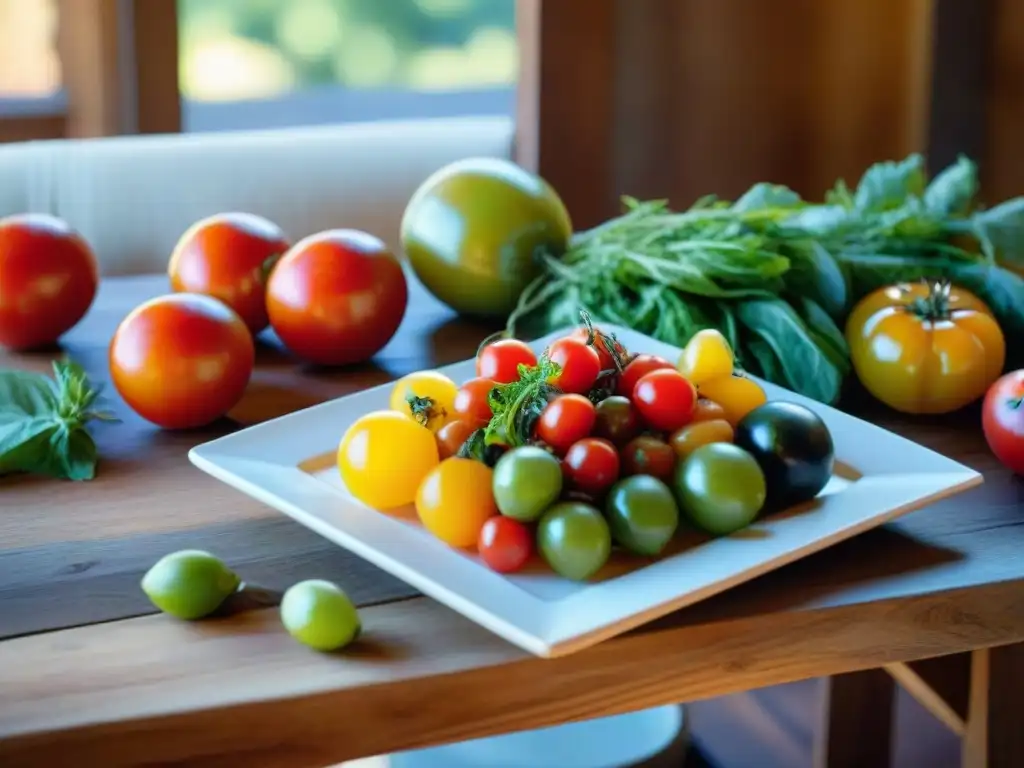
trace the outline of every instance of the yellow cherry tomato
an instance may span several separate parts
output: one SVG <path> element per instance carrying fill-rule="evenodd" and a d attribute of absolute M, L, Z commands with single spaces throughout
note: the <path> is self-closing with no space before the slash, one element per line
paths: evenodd
<path fill-rule="evenodd" d="M 390 509 L 413 503 L 423 478 L 439 464 L 439 455 L 436 439 L 430 431 L 410 418 L 395 411 L 386 410 L 372 412 L 362 416 L 347 429 L 340 442 L 337 454 L 337 463 L 343 481 L 352 495 L 368 506 L 381 510 Z"/>
<path fill-rule="evenodd" d="M 709 399 L 721 406 L 726 420 L 734 426 L 748 413 L 766 402 L 768 398 L 759 384 L 742 374 L 734 373 L 731 375 L 715 379 L 702 383 L 699 388 L 699 396 Z"/>
<path fill-rule="evenodd" d="M 875 397 L 896 410 L 914 414 L 939 414 L 954 411 L 978 399 L 1001 374 L 1005 361 L 1005 338 L 989 308 L 974 294 L 944 282 L 923 282 L 887 286 L 867 295 L 855 306 L 847 321 L 846 334 L 854 370 L 865 388 Z"/>
<path fill-rule="evenodd" d="M 389 407 L 413 419 L 422 425 L 435 432 L 455 417 L 454 402 L 459 388 L 450 378 L 436 371 L 421 371 L 407 375 L 396 382 L 391 393 Z"/>
<path fill-rule="evenodd" d="M 484 464 L 473 459 L 453 457 L 443 461 L 430 471 L 421 484 L 416 495 L 416 509 L 423 526 L 438 538 L 453 547 L 470 548 L 475 546 L 485 522 L 499 513 L 492 489 L 492 470 Z"/>
<path fill-rule="evenodd" d="M 734 438 L 734 430 L 731 424 L 723 419 L 715 419 L 705 421 L 693 422 L 670 435 L 669 443 L 679 460 L 687 458 L 691 453 L 701 446 L 712 443 L 723 442 L 732 443 Z"/>
<path fill-rule="evenodd" d="M 689 341 L 683 350 L 677 364 L 677 369 L 695 385 L 699 386 L 705 382 L 731 375 L 734 368 L 734 357 L 732 349 L 723 334 L 715 329 L 703 329 L 695 334 Z"/>

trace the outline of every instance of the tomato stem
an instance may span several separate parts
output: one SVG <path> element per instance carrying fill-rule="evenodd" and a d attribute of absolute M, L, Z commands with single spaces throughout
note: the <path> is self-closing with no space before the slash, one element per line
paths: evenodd
<path fill-rule="evenodd" d="M 922 279 L 928 290 L 928 295 L 924 297 L 917 297 L 906 306 L 907 311 L 912 312 L 920 318 L 933 322 L 949 319 L 950 315 L 950 306 L 951 282 L 945 279 L 932 280 L 928 279 Z"/>
<path fill-rule="evenodd" d="M 1024 395 L 1009 399 L 1006 403 L 1009 409 L 1015 410 L 1020 409 L 1024 404 Z"/>

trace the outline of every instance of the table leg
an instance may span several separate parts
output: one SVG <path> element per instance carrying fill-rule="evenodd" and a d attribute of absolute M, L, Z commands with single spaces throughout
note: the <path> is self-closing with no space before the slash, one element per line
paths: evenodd
<path fill-rule="evenodd" d="M 962 768 L 1019 768 L 1024 765 L 1024 643 L 973 651 L 971 663 L 971 679 L 969 708 L 963 743 Z"/>
<path fill-rule="evenodd" d="M 826 687 L 822 710 L 823 721 L 818 733 L 815 749 L 815 768 L 888 768 L 891 764 L 892 724 L 896 688 L 892 678 L 884 669 L 872 669 L 830 677 L 825 680 Z"/>

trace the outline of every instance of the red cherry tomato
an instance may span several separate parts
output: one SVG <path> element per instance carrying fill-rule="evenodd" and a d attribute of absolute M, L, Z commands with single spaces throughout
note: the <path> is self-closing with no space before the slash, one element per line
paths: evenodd
<path fill-rule="evenodd" d="M 487 424 L 493 415 L 488 399 L 489 394 L 496 384 L 493 380 L 479 377 L 467 381 L 458 390 L 454 403 L 453 409 L 459 418 L 471 424 L 476 428 Z"/>
<path fill-rule="evenodd" d="M 592 388 L 601 371 L 600 359 L 594 348 L 579 340 L 566 337 L 558 340 L 551 344 L 548 350 L 549 359 L 561 368 L 559 375 L 553 379 L 552 383 L 566 393 L 585 394 Z"/>
<path fill-rule="evenodd" d="M 671 478 L 676 465 L 676 452 L 669 444 L 653 436 L 647 435 L 641 435 L 630 441 L 622 450 L 622 475 L 649 475 L 667 481 Z"/>
<path fill-rule="evenodd" d="M 533 539 L 530 529 L 522 523 L 509 517 L 497 516 L 487 520 L 481 529 L 477 548 L 481 558 L 491 569 L 500 573 L 510 573 L 520 570 L 528 561 L 533 551 Z"/>
<path fill-rule="evenodd" d="M 618 452 L 610 441 L 600 438 L 584 438 L 571 446 L 567 452 L 563 464 L 563 470 L 565 475 L 575 488 L 586 493 L 597 495 L 607 489 L 618 479 L 620 471 L 620 460 Z"/>
<path fill-rule="evenodd" d="M 229 212 L 209 217 L 195 223 L 181 236 L 172 253 L 168 269 L 173 291 L 207 294 L 221 300 L 238 313 L 253 334 L 257 334 L 267 326 L 266 291 L 267 277 L 279 258 L 288 250 L 290 244 L 280 227 L 263 217 L 247 213 Z"/>
<path fill-rule="evenodd" d="M 17 214 L 0 219 L 0 344 L 14 350 L 26 350 L 52 344 L 81 320 L 93 302 L 98 288 L 99 274 L 97 261 L 87 242 L 65 222 L 48 214 Z"/>
<path fill-rule="evenodd" d="M 1015 473 L 1024 475 L 1024 368 L 1004 375 L 995 381 L 988 390 L 983 403 L 982 418 L 984 434 L 989 447 L 1002 464 Z"/>
<path fill-rule="evenodd" d="M 596 420 L 596 408 L 584 395 L 574 394 L 559 395 L 549 403 L 542 412 L 535 429 L 536 435 L 539 439 L 550 446 L 559 454 L 563 454 L 576 442 L 590 435 Z"/>
<path fill-rule="evenodd" d="M 535 366 L 537 363 L 537 357 L 531 348 L 524 342 L 514 339 L 502 339 L 485 345 L 478 355 L 476 363 L 476 372 L 478 377 L 487 378 L 499 383 L 509 383 L 519 380 L 518 365 Z"/>
<path fill-rule="evenodd" d="M 667 432 L 672 432 L 684 426 L 692 420 L 696 405 L 697 397 L 696 390 L 689 380 L 674 369 L 659 369 L 646 374 L 640 378 L 634 389 L 633 402 L 641 416 L 650 427 Z"/>
<path fill-rule="evenodd" d="M 271 325 L 286 347 L 298 357 L 320 365 L 344 365 L 366 361 L 382 349 L 393 337 L 403 318 L 408 300 L 407 282 L 400 263 L 379 238 L 354 230 L 337 229 L 314 234 L 296 243 L 281 259 L 271 273 L 267 287 L 267 307 Z"/>
<path fill-rule="evenodd" d="M 595 336 L 593 347 L 598 354 L 602 371 L 615 369 L 615 361 L 608 345 L 612 344 L 621 357 L 626 357 L 626 350 L 619 342 L 611 340 L 609 336 L 598 333 Z M 578 328 L 569 335 L 570 338 L 586 343 L 589 338 L 589 331 L 585 328 Z M 600 330 L 595 328 L 595 332 Z"/>
<path fill-rule="evenodd" d="M 445 459 L 457 454 L 462 446 L 479 426 L 475 423 L 462 419 L 455 419 L 443 425 L 436 433 L 436 439 L 438 446 L 440 459 Z"/>
<path fill-rule="evenodd" d="M 109 350 L 109 365 L 114 386 L 126 403 L 144 418 L 166 429 L 186 429 L 206 425 L 227 413 L 242 397 L 254 368 L 255 351 L 252 336 L 239 316 L 219 300 L 199 294 L 177 293 L 156 298 L 142 304 L 126 316 L 115 331 Z"/>
<path fill-rule="evenodd" d="M 658 356 L 645 354 L 640 354 L 635 357 L 624 369 L 620 376 L 616 389 L 617 394 L 632 399 L 636 383 L 646 374 L 656 370 L 667 369 L 675 369 L 674 365 L 667 360 Z"/>

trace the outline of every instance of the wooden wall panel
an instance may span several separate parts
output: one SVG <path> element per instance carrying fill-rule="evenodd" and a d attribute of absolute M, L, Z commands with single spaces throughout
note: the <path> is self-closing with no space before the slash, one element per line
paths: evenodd
<path fill-rule="evenodd" d="M 985 149 L 982 170 L 982 192 L 987 201 L 995 202 L 1024 194 L 1024 75 L 1024 0 L 993 0 L 992 38 L 987 48 L 990 59 L 988 67 L 989 81 L 986 118 Z"/>
<path fill-rule="evenodd" d="M 65 135 L 66 127 L 66 118 L 62 115 L 27 115 L 23 116 L 0 118 L 0 143 L 9 143 L 45 139 L 56 139 L 61 138 Z"/>

